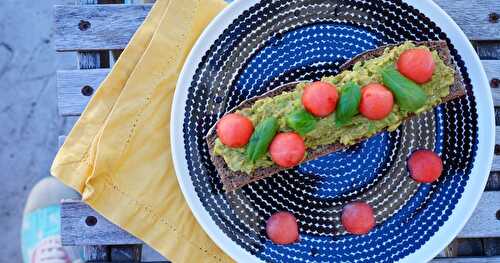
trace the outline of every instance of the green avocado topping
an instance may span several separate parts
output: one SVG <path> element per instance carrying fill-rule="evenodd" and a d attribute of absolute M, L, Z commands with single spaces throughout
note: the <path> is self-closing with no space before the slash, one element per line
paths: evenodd
<path fill-rule="evenodd" d="M 306 147 L 314 149 L 323 145 L 337 143 L 348 145 L 354 144 L 360 139 L 370 137 L 384 129 L 391 131 L 395 130 L 409 113 L 418 113 L 429 110 L 442 102 L 442 98 L 449 94 L 449 87 L 454 83 L 454 70 L 446 65 L 434 50 L 432 54 L 436 67 L 431 81 L 419 86 L 418 98 L 426 97 L 426 100 L 405 101 L 408 95 L 416 96 L 403 91 L 409 84 L 401 80 L 399 76 L 391 70 L 400 54 L 406 50 L 417 47 L 411 42 L 406 42 L 398 47 L 386 48 L 382 56 L 355 64 L 352 70 L 344 71 L 335 76 L 322 78 L 322 81 L 334 84 L 337 88 L 342 100 L 343 89 L 353 89 L 350 100 L 357 100 L 357 89 L 353 87 L 353 83 L 361 87 L 371 83 L 381 83 L 387 86 L 395 95 L 396 101 L 390 114 L 382 120 L 369 120 L 361 115 L 350 106 L 352 102 L 346 103 L 341 122 L 336 119 L 335 112 L 326 117 L 312 119 L 301 113 L 304 109 L 302 105 L 301 98 L 306 83 L 298 84 L 294 91 L 286 92 L 274 97 L 268 97 L 256 101 L 252 107 L 237 111 L 239 113 L 249 118 L 256 128 L 263 120 L 273 117 L 277 120 L 278 132 L 286 132 L 295 131 L 303 136 Z M 229 168 L 233 171 L 239 171 L 251 173 L 258 168 L 270 167 L 274 164 L 268 152 L 258 154 L 259 158 L 249 161 L 246 151 L 250 144 L 241 148 L 228 148 L 216 138 L 214 150 L 215 154 L 223 157 Z M 416 48 L 429 49 L 423 45 Z M 337 113 L 341 105 L 337 104 Z"/>

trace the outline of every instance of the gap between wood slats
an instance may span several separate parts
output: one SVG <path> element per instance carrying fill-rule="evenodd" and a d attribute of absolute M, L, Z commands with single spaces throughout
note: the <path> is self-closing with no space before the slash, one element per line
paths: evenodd
<path fill-rule="evenodd" d="M 475 49 L 481 60 L 500 60 L 500 33 L 498 36 L 499 40 L 497 41 L 472 41 L 472 43 Z"/>
<path fill-rule="evenodd" d="M 458 238 L 452 241 L 443 252 L 438 255 L 438 257 L 473 257 L 484 256 L 488 257 L 500 255 L 500 237 L 495 238 Z"/>
<path fill-rule="evenodd" d="M 137 244 L 139 245 L 119 245 L 111 246 L 110 249 L 110 253 L 111 261 L 114 262 L 143 262 L 141 261 L 142 253 L 142 244 Z"/>
<path fill-rule="evenodd" d="M 55 6 L 55 46 L 58 51 L 85 50 L 120 49 L 124 48 L 133 34 L 142 22 L 151 8 L 150 4 L 144 5 L 105 5 L 83 6 Z M 489 14 L 495 11 L 500 14 L 500 9 L 497 0 L 484 0 L 480 1 L 460 0 L 435 0 L 457 23 L 471 40 L 492 40 L 499 39 L 498 32 L 500 32 L 500 23 L 493 23 L 489 22 Z M 90 27 L 84 30 L 80 29 L 79 24 L 82 20 L 90 23 Z M 463 7 L 467 7 L 465 11 Z"/>

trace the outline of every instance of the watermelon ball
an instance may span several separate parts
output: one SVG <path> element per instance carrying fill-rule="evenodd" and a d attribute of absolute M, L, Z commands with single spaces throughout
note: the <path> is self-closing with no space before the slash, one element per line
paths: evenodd
<path fill-rule="evenodd" d="M 335 85 L 325 82 L 317 81 L 306 85 L 301 99 L 303 105 L 306 110 L 312 114 L 317 117 L 325 117 L 335 111 L 339 96 Z"/>
<path fill-rule="evenodd" d="M 429 50 L 418 48 L 413 48 L 415 49 L 410 49 L 403 52 L 396 63 L 396 67 L 400 72 L 402 74 L 408 78 L 419 84 L 423 84 L 428 82 L 431 80 L 436 67 L 436 65 L 431 52 Z"/>
<path fill-rule="evenodd" d="M 254 129 L 253 125 L 250 119 L 240 114 L 236 113 L 232 113 L 226 115 L 217 123 L 216 130 L 217 135 L 221 142 L 225 145 L 232 148 L 239 148 L 245 146 L 249 141 Z"/>
<path fill-rule="evenodd" d="M 274 214 L 267 220 L 266 225 L 266 232 L 268 237 L 273 243 L 282 245 L 291 244 L 299 240 L 299 231 L 297 221 L 293 214 L 288 212 L 282 211 Z"/>
<path fill-rule="evenodd" d="M 372 83 L 363 87 L 361 91 L 361 98 L 359 108 L 359 112 L 365 117 L 370 120 L 379 120 L 383 119 L 388 116 L 391 112 L 393 108 L 394 102 L 393 94 L 384 86 L 380 84 L 376 83 Z"/>
<path fill-rule="evenodd" d="M 269 147 L 269 152 L 272 160 L 281 167 L 290 168 L 297 165 L 304 159 L 306 148 L 304 141 L 298 134 L 291 132 L 284 132 L 276 135 Z"/>
<path fill-rule="evenodd" d="M 349 233 L 358 235 L 367 234 L 375 225 L 375 219 L 373 210 L 371 206 L 364 202 L 358 201 L 346 205 L 342 210 L 341 221 L 343 226 Z"/>
<path fill-rule="evenodd" d="M 411 176 L 415 181 L 423 183 L 431 183 L 435 181 L 439 178 L 442 173 L 443 169 L 443 164 L 441 158 L 434 152 L 430 150 L 418 150 L 413 152 L 407 162 L 408 168 Z"/>

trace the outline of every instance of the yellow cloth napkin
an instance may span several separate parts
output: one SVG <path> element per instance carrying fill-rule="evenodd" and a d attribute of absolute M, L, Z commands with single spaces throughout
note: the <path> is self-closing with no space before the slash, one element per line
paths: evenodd
<path fill-rule="evenodd" d="M 158 0 L 143 24 L 135 34 L 108 76 L 100 86 L 58 153 L 51 168 L 52 174 L 82 194 L 83 200 L 105 217 L 147 243 L 173 262 L 185 262 L 232 261 L 211 240 L 198 224 L 185 201 L 179 187 L 173 168 L 170 149 L 169 131 L 171 107 L 176 81 L 185 59 L 196 39 L 212 18 L 226 6 L 222 0 Z"/>

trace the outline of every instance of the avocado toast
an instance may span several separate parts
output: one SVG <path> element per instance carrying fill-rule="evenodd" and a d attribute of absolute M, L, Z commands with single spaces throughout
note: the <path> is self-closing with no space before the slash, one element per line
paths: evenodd
<path fill-rule="evenodd" d="M 316 125 L 318 132 L 314 131 L 304 135 L 306 148 L 304 157 L 300 163 L 315 159 L 359 142 L 383 131 L 396 129 L 403 121 L 423 111 L 431 109 L 437 105 L 465 95 L 465 88 L 460 75 L 453 62 L 446 41 L 429 41 L 425 42 L 408 42 L 385 46 L 362 53 L 342 65 L 337 76 L 323 78 L 322 81 L 340 86 L 346 85 L 347 80 L 353 81 L 352 72 L 364 72 L 357 69 L 364 66 L 371 66 L 376 67 L 378 62 L 383 63 L 390 63 L 382 57 L 388 56 L 391 64 L 395 59 L 390 57 L 391 53 L 400 52 L 396 49 L 405 49 L 411 47 L 424 47 L 433 52 L 438 61 L 433 81 L 441 85 L 441 89 L 433 90 L 428 95 L 428 102 L 420 109 L 413 112 L 405 111 L 396 105 L 392 108 L 392 112 L 384 119 L 377 121 L 370 121 L 361 116 L 352 117 L 351 126 L 340 127 L 335 125 L 335 113 L 320 119 Z M 217 138 L 216 125 L 207 134 L 206 139 L 212 161 L 216 168 L 226 191 L 232 191 L 252 182 L 272 175 L 289 168 L 277 165 L 268 154 L 251 163 L 244 158 L 247 151 L 246 147 L 235 149 L 227 147 Z M 256 111 L 256 103 L 261 105 L 267 101 L 275 104 L 282 100 L 293 100 L 289 107 L 297 107 L 297 96 L 302 95 L 305 83 L 291 83 L 272 90 L 254 98 L 245 101 L 227 113 L 239 113 L 250 118 L 255 125 L 262 121 L 262 115 L 271 114 L 268 109 L 265 113 Z M 361 73 L 353 77 L 361 86 L 373 81 L 374 77 L 370 75 L 366 80 Z M 361 126 L 368 122 L 371 128 L 363 128 L 359 134 L 350 136 L 356 132 L 355 125 L 362 122 Z M 281 119 L 277 119 L 279 130 L 289 130 Z M 326 135 L 321 138 L 316 138 L 315 133 Z"/>

